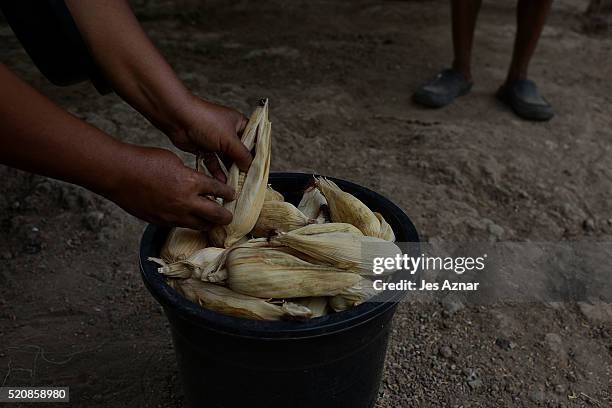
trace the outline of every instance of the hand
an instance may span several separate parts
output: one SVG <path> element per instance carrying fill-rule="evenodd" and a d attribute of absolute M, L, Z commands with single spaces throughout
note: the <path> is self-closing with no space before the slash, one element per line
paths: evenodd
<path fill-rule="evenodd" d="M 236 110 L 209 102 L 192 95 L 190 104 L 182 112 L 181 126 L 176 130 L 168 133 L 169 137 L 175 146 L 185 151 L 203 155 L 207 167 L 213 176 L 222 182 L 226 182 L 226 178 L 221 168 L 215 153 L 226 163 L 231 159 L 241 170 L 245 171 L 249 168 L 252 158 L 250 153 L 240 140 L 240 136 L 246 125 L 248 119 Z"/>
<path fill-rule="evenodd" d="M 159 225 L 178 226 L 199 230 L 209 229 L 213 224 L 228 224 L 232 219 L 232 214 L 214 201 L 204 197 L 208 195 L 233 201 L 235 193 L 231 187 L 185 166 L 179 157 L 168 150 L 136 146 L 128 146 L 127 151 L 117 171 L 120 175 L 112 190 L 104 194 L 129 213 L 145 221 Z"/>

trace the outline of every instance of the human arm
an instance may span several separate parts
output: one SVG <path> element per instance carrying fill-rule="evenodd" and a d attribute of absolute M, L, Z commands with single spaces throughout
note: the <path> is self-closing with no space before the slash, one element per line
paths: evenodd
<path fill-rule="evenodd" d="M 241 170 L 248 170 L 252 157 L 238 137 L 246 124 L 246 118 L 235 110 L 206 101 L 192 94 L 179 79 L 173 70 L 149 39 L 132 12 L 126 0 L 101 0 L 93 2 L 78 0 L 67 0 L 66 3 L 92 55 L 117 93 L 148 119 L 153 124 L 165 133 L 178 148 L 192 153 L 214 152 L 227 157 L 236 163 Z M 207 165 L 215 177 L 225 181 L 216 161 L 208 161 Z"/>
<path fill-rule="evenodd" d="M 117 140 L 63 110 L 20 79 L 4 65 L 0 63 L 0 88 L 3 92 L 0 101 L 0 163 L 80 185 L 108 198 L 132 214 L 146 221 L 167 225 L 176 225 L 205 230 L 212 223 L 228 223 L 231 219 L 231 213 L 202 195 L 210 194 L 232 199 L 235 192 L 226 185 L 186 167 L 176 155 L 168 150 L 131 145 Z"/>

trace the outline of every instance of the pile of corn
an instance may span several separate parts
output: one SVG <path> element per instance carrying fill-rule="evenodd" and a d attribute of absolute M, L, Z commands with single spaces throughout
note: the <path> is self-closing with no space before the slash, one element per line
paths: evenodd
<path fill-rule="evenodd" d="M 393 242 L 395 238 L 393 231 L 381 214 L 373 212 L 353 195 L 343 191 L 333 182 L 324 178 L 314 178 L 312 186 L 305 191 L 297 208 L 284 200 L 284 196 L 267 185 L 270 163 L 271 141 L 271 124 L 268 119 L 268 102 L 263 100 L 251 117 L 242 137 L 242 142 L 251 150 L 255 151 L 254 159 L 247 173 L 242 172 L 234 165 L 228 170 L 228 183 L 237 191 L 237 199 L 230 202 L 218 202 L 233 213 L 233 220 L 229 225 L 217 227 L 207 232 L 176 228 L 172 230 L 158 258 L 149 258 L 160 265 L 159 272 L 166 276 L 168 284 L 190 300 L 208 309 L 244 318 L 266 320 L 293 319 L 305 319 L 345 310 L 362 303 L 376 294 L 372 284 L 372 257 L 377 256 L 392 257 L 402 252 Z M 198 170 L 205 170 L 198 159 Z"/>

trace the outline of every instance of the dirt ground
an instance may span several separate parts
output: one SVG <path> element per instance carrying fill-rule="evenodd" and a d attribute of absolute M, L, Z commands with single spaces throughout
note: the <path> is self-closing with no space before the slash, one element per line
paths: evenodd
<path fill-rule="evenodd" d="M 451 60 L 447 1 L 302 0 L 181 2 L 179 7 L 162 0 L 137 2 L 136 9 L 149 34 L 186 82 L 197 93 L 248 112 L 259 97 L 270 97 L 274 126 L 273 169 L 316 172 L 354 181 L 380 192 L 399 204 L 411 217 L 425 240 L 516 240 L 520 241 L 605 240 L 612 239 L 612 80 L 612 36 L 586 34 L 581 24 L 586 1 L 556 1 L 530 72 L 558 114 L 550 123 L 524 123 L 495 101 L 492 95 L 503 79 L 509 61 L 514 30 L 513 1 L 485 1 L 478 27 L 474 60 L 474 92 L 447 109 L 432 111 L 413 106 L 410 91 Z M 144 288 L 137 269 L 138 240 L 145 224 L 123 213 L 121 209 L 77 187 L 0 166 L 0 383 L 8 385 L 70 385 L 73 407 L 181 407 L 182 396 L 168 326 L 160 308 Z M 459 302 L 402 303 L 396 317 L 378 407 L 550 407 L 612 406 L 612 309 L 606 304 L 577 303 L 466 305 Z M 100 98 L 87 83 L 64 89 L 53 87 L 38 73 L 4 21 L 0 23 L 1 60 L 65 108 L 118 138 L 134 143 L 170 147 L 164 136 L 113 94 Z"/>

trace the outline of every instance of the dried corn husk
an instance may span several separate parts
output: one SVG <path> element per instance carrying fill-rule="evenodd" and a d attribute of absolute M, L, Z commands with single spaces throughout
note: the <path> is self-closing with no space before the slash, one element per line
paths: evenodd
<path fill-rule="evenodd" d="M 318 261 L 340 269 L 350 270 L 363 275 L 373 275 L 373 260 L 378 257 L 393 258 L 402 254 L 401 249 L 393 243 L 379 238 L 342 232 L 336 232 L 307 235 L 299 234 L 300 229 L 295 231 L 283 234 L 271 238 L 270 243 L 274 245 L 283 245 L 305 254 Z M 395 271 L 387 271 L 387 275 Z"/>
<path fill-rule="evenodd" d="M 269 185 L 268 185 L 266 189 L 266 193 L 264 202 L 271 201 L 278 201 L 282 202 L 284 201 L 284 197 L 282 194 L 275 190 Z"/>
<path fill-rule="evenodd" d="M 161 258 L 167 262 L 174 262 L 188 258 L 191 255 L 198 250 L 207 247 L 207 242 L 206 238 L 202 232 L 185 228 L 180 228 L 178 227 L 171 230 L 162 249 L 160 254 Z"/>
<path fill-rule="evenodd" d="M 209 237 L 214 245 L 229 248 L 241 239 L 252 230 L 259 216 L 266 194 L 266 185 L 269 173 L 271 146 L 271 124 L 268 120 L 268 103 L 266 99 L 261 107 L 258 107 L 251 117 L 241 140 L 250 150 L 255 143 L 255 156 L 247 173 L 241 172 L 236 165 L 232 165 L 228 173 L 228 184 L 235 189 L 237 196 L 236 200 L 224 203 L 224 207 L 234 214 L 231 224 L 214 228 L 209 232 Z"/>
<path fill-rule="evenodd" d="M 233 291 L 253 296 L 265 298 L 291 298 L 325 296 L 331 296 L 341 293 L 343 289 L 351 287 L 357 284 L 361 278 L 359 275 L 331 267 L 311 264 L 289 254 L 270 248 L 239 248 L 230 252 L 225 264 L 228 274 L 228 285 Z"/>
<path fill-rule="evenodd" d="M 329 215 L 327 210 L 328 206 L 328 202 L 327 201 L 319 189 L 313 186 L 308 188 L 304 193 L 298 207 L 307 217 L 317 220 L 318 223 L 323 223 L 332 221 L 328 217 Z"/>
<path fill-rule="evenodd" d="M 198 250 L 186 259 L 171 263 L 168 263 L 155 258 L 150 258 L 148 259 L 161 265 L 158 269 L 158 271 L 168 277 L 179 278 L 192 278 L 207 280 L 208 274 L 204 273 L 209 265 L 213 264 L 224 253 L 225 249 L 213 247 L 209 247 Z"/>
<path fill-rule="evenodd" d="M 395 241 L 395 235 L 390 225 L 389 225 L 381 214 L 377 212 L 373 212 L 378 219 L 380 223 L 380 229 L 378 237 L 385 240 L 393 242 Z"/>
<path fill-rule="evenodd" d="M 303 213 L 290 203 L 282 201 L 265 201 L 263 205 L 256 224 L 251 232 L 254 237 L 262 237 L 267 236 L 271 231 L 287 232 L 304 226 L 314 222 L 303 214 Z"/>
<path fill-rule="evenodd" d="M 355 234 L 360 236 L 364 236 L 362 232 L 351 224 L 343 223 L 328 223 L 324 224 L 310 224 L 301 228 L 290 231 L 294 234 L 305 235 L 312 235 L 324 233 L 339 232 L 343 232 Z"/>
<path fill-rule="evenodd" d="M 262 320 L 277 320 L 290 318 L 297 319 L 302 319 L 312 317 L 312 312 L 306 307 L 288 302 L 281 305 L 276 305 L 269 303 L 265 300 L 235 292 L 227 288 L 193 279 L 186 279 L 178 282 L 174 282 L 173 285 L 178 290 L 189 300 L 211 310 L 230 315 L 249 319 Z"/>
<path fill-rule="evenodd" d="M 363 203 L 358 199 L 349 193 L 342 191 L 334 182 L 324 178 L 315 178 L 316 185 L 324 195 L 328 202 L 332 222 L 343 222 L 351 224 L 360 229 L 364 235 L 378 237 L 380 230 L 380 222 L 373 212 Z"/>
<path fill-rule="evenodd" d="M 379 292 L 374 289 L 372 281 L 367 279 L 363 279 L 352 287 L 345 289 L 342 293 L 332 297 L 329 300 L 329 305 L 333 310 L 337 312 L 345 310 L 358 305 L 364 302 L 377 294 Z"/>
<path fill-rule="evenodd" d="M 327 314 L 328 304 L 328 297 L 308 297 L 310 298 L 294 299 L 294 302 L 308 308 L 312 313 L 312 317 L 319 317 L 323 316 Z"/>
<path fill-rule="evenodd" d="M 203 173 L 209 177 L 213 177 L 211 173 L 206 165 L 206 156 L 198 154 L 196 158 L 196 171 Z M 214 155 L 217 161 L 221 170 L 226 177 L 228 176 L 228 171 L 223 161 L 219 157 L 215 152 Z M 223 199 L 209 195 L 208 198 L 215 201 L 219 202 L 220 205 L 223 205 Z"/>

